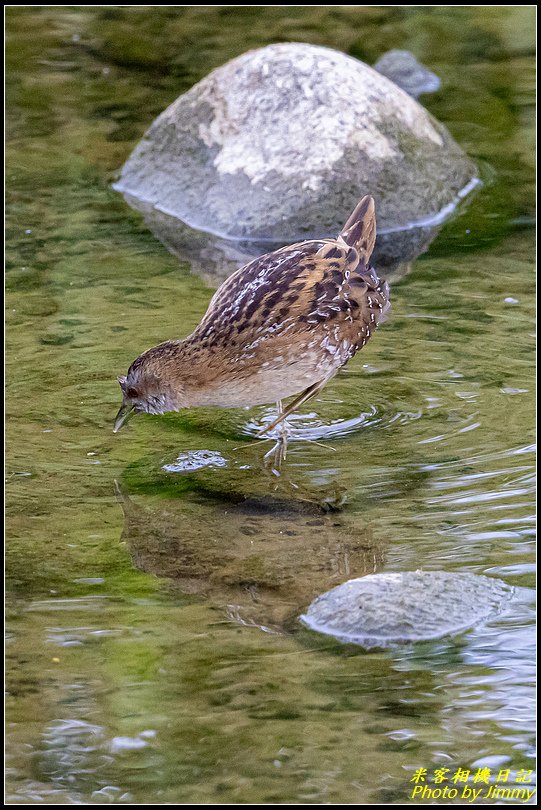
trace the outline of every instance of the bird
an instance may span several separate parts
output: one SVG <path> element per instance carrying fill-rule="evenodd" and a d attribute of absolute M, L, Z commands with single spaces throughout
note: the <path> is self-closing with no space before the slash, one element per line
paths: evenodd
<path fill-rule="evenodd" d="M 276 402 L 278 415 L 257 434 L 262 437 L 280 424 L 284 432 L 284 420 L 312 397 L 316 396 L 335 375 L 368 341 L 389 310 L 389 287 L 369 263 L 376 240 L 375 200 L 367 194 L 358 203 L 336 238 L 312 239 L 287 246 L 258 257 L 235 272 L 217 289 L 202 320 L 192 333 L 183 339 L 168 340 L 144 352 L 133 361 L 126 375 L 117 377 L 122 393 L 122 404 L 115 419 L 114 432 L 118 432 L 132 415 L 139 412 L 158 414 L 194 407 L 247 408 Z M 291 397 L 295 398 L 284 408 L 282 402 Z"/>

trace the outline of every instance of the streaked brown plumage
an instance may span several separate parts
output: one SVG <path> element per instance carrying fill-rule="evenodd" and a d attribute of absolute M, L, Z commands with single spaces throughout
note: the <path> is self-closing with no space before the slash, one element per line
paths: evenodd
<path fill-rule="evenodd" d="M 159 413 L 198 406 L 243 407 L 275 402 L 297 395 L 294 401 L 262 433 L 271 429 L 310 397 L 316 394 L 367 341 L 389 308 L 388 285 L 380 280 L 368 263 L 375 243 L 376 229 L 374 200 L 367 195 L 359 203 L 336 239 L 311 240 L 292 245 L 257 258 L 229 277 L 215 293 L 199 326 L 185 339 L 165 342 L 145 352 L 133 362 L 126 377 L 118 377 L 124 400 L 115 423 L 115 433 L 133 411 Z"/>

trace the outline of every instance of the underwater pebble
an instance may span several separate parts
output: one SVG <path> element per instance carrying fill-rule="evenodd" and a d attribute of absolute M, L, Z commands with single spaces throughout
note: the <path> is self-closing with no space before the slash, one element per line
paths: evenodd
<path fill-rule="evenodd" d="M 97 801 L 104 800 L 108 802 L 113 802 L 118 795 L 121 791 L 120 788 L 112 786 L 107 786 L 99 790 L 94 791 L 91 795 L 91 800 Z"/>
<path fill-rule="evenodd" d="M 219 453 L 207 450 L 199 450 L 195 451 L 189 451 L 178 456 L 175 463 L 165 465 L 161 468 L 167 472 L 190 472 L 207 467 L 223 467 L 227 466 L 227 460 Z"/>
<path fill-rule="evenodd" d="M 386 736 L 396 741 L 401 741 L 413 739 L 416 737 L 416 733 L 408 729 L 398 729 L 394 731 L 387 732 L 385 736 Z"/>
<path fill-rule="evenodd" d="M 110 743 L 109 748 L 112 753 L 116 753 L 141 749 L 147 746 L 148 743 L 140 737 L 129 737 L 119 736 L 113 738 Z"/>
<path fill-rule="evenodd" d="M 44 737 L 48 744 L 52 744 L 55 741 L 59 743 L 78 738 L 85 738 L 87 735 L 93 737 L 103 737 L 103 729 L 101 726 L 88 723 L 88 722 L 76 719 L 69 718 L 67 719 L 53 721 L 44 731 Z"/>
<path fill-rule="evenodd" d="M 472 768 L 491 768 L 489 769 L 500 767 L 511 761 L 511 757 L 504 755 L 499 756 L 495 755 L 484 757 L 471 763 L 470 767 Z"/>
<path fill-rule="evenodd" d="M 375 574 L 351 580 L 316 598 L 299 620 L 311 630 L 333 636 L 340 641 L 357 644 L 366 648 L 383 648 L 402 643 L 437 639 L 464 631 L 490 616 L 497 614 L 514 593 L 514 589 L 498 579 L 467 573 L 454 573 L 427 571 Z"/>
<path fill-rule="evenodd" d="M 105 579 L 101 577 L 83 577 L 81 578 L 77 578 L 73 580 L 74 583 L 81 584 L 93 585 L 102 584 L 105 582 Z"/>

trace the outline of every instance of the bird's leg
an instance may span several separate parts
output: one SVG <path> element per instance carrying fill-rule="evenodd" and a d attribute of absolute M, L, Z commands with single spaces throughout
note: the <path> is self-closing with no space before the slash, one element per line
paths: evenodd
<path fill-rule="evenodd" d="M 280 469 L 287 456 L 287 426 L 284 420 L 282 401 L 277 401 L 278 420 L 277 424 L 280 424 L 280 434 L 273 448 L 265 454 L 264 459 L 267 466 L 272 465 L 271 469 L 276 475 L 280 475 Z"/>
<path fill-rule="evenodd" d="M 283 442 L 284 446 L 284 461 L 286 457 L 287 445 L 287 424 L 283 416 L 284 412 L 283 405 L 281 400 L 276 402 L 277 408 L 278 416 L 281 420 L 279 424 L 280 426 L 280 434 L 279 441 Z"/>
<path fill-rule="evenodd" d="M 283 410 L 280 402 L 279 414 L 275 420 L 261 429 L 257 435 L 261 436 L 273 429 L 295 411 L 303 404 L 311 398 L 317 395 L 336 372 L 334 369 L 333 372 L 319 382 L 308 387 L 305 391 L 300 394 Z"/>

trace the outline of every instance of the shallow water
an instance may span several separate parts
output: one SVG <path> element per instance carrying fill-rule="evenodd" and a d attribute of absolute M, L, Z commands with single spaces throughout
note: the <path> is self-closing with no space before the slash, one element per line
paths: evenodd
<path fill-rule="evenodd" d="M 511 770 L 510 785 L 520 769 L 533 770 L 533 610 L 526 602 L 511 613 L 450 639 L 370 654 L 303 630 L 296 618 L 317 594 L 362 573 L 424 569 L 485 574 L 525 588 L 534 587 L 534 536 L 534 67 L 533 12 L 529 7 L 436 9 L 329 7 L 25 8 L 8 10 L 7 437 L 8 543 L 7 686 L 8 800 L 13 803 L 249 803 L 410 802 L 415 768 L 486 768 Z M 442 78 L 442 90 L 420 99 L 451 131 L 480 167 L 484 185 L 443 228 L 431 246 L 392 285 L 393 314 L 366 348 L 292 423 L 293 433 L 312 440 L 291 442 L 284 476 L 278 478 L 261 466 L 268 444 L 252 444 L 256 428 L 272 411 L 196 411 L 162 417 L 137 416 L 118 436 L 111 431 L 120 396 L 116 379 L 142 349 L 189 332 L 200 319 L 212 294 L 196 263 L 171 255 L 111 187 L 117 170 L 155 115 L 209 70 L 250 47 L 285 39 L 327 44 L 373 63 L 387 48 L 405 46 Z"/>

